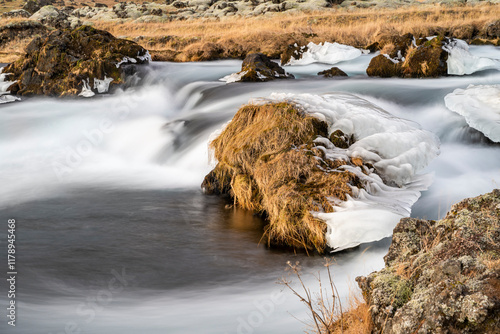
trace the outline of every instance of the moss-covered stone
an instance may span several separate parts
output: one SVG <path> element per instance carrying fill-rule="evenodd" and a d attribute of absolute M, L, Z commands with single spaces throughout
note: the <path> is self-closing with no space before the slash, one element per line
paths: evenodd
<path fill-rule="evenodd" d="M 41 37 L 35 38 L 25 49 L 26 55 L 7 67 L 6 71 L 13 74 L 12 78 L 18 81 L 10 87 L 11 92 L 18 95 L 40 95 L 61 96 L 76 95 L 82 90 L 83 80 L 88 80 L 92 86 L 94 79 L 114 78 L 110 85 L 118 85 L 123 82 L 125 74 L 121 65 L 130 64 L 140 64 L 148 62 L 147 51 L 136 43 L 127 40 L 117 39 L 109 33 L 89 26 L 83 26 L 73 30 L 66 29 L 62 30 L 56 30 Z"/>
<path fill-rule="evenodd" d="M 430 221 L 408 218 L 402 219 L 395 229 L 391 246 L 385 258 L 385 268 L 366 277 L 358 277 L 357 281 L 370 308 L 374 326 L 373 333 L 497 333 L 500 326 L 500 192 L 498 189 L 488 194 L 465 200 L 453 206 L 444 219 L 437 221 Z"/>

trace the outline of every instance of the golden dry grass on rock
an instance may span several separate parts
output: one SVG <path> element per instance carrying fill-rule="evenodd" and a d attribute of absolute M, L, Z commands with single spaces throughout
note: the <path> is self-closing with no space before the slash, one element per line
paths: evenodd
<path fill-rule="evenodd" d="M 225 193 L 232 196 L 236 205 L 245 209 L 263 213 L 268 219 L 266 234 L 269 244 L 280 245 L 323 252 L 326 246 L 325 234 L 327 225 L 312 216 L 311 211 L 333 212 L 329 198 L 333 197 L 345 200 L 347 194 L 352 195 L 351 185 L 361 186 L 358 178 L 352 173 L 333 170 L 337 167 L 347 163 L 343 161 L 333 161 L 325 159 L 322 151 L 312 141 L 318 136 L 328 137 L 327 124 L 301 111 L 295 106 L 285 103 L 274 103 L 262 105 L 248 105 L 241 108 L 230 123 L 210 145 L 219 164 L 205 179 L 203 186 L 208 193 Z"/>

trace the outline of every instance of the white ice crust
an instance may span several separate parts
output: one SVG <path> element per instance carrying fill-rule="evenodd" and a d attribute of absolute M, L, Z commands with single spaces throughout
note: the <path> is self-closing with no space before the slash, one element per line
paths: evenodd
<path fill-rule="evenodd" d="M 354 59 L 362 55 L 363 51 L 354 47 L 337 43 L 330 43 L 328 42 L 317 44 L 310 42 L 307 46 L 307 51 L 303 53 L 300 59 L 291 58 L 289 62 L 282 65 L 307 65 L 313 63 L 335 64 L 340 62 Z"/>
<path fill-rule="evenodd" d="M 313 214 L 327 223 L 328 227 L 326 236 L 328 245 L 336 251 L 354 247 L 360 244 L 379 240 L 391 235 L 393 229 L 400 219 L 409 216 L 413 205 L 420 196 L 420 192 L 427 189 L 432 181 L 432 176 L 418 174 L 431 160 L 439 154 L 439 139 L 433 134 L 419 128 L 418 124 L 392 116 L 384 110 L 357 96 L 345 93 L 335 93 L 326 95 L 298 94 L 279 94 L 273 93 L 270 98 L 251 101 L 255 103 L 265 103 L 279 101 L 284 101 L 296 104 L 306 112 L 327 122 L 330 134 L 339 129 L 349 136 L 354 135 L 355 143 L 346 149 L 336 148 L 325 138 L 319 137 L 315 140 L 325 147 L 324 151 L 327 158 L 348 160 L 354 157 L 361 157 L 365 163 L 370 162 L 375 169 L 365 170 L 368 174 L 363 173 L 361 168 L 349 165 L 339 167 L 339 170 L 348 170 L 357 175 L 364 184 L 364 190 L 352 186 L 353 196 L 344 202 L 331 198 L 335 213 L 314 212 Z"/>
<path fill-rule="evenodd" d="M 137 61 L 136 59 L 131 57 L 125 56 L 121 61 L 115 64 L 118 69 L 121 65 L 121 64 L 136 63 L 137 63 Z"/>
<path fill-rule="evenodd" d="M 219 81 L 222 81 L 228 83 L 232 83 L 237 82 L 248 72 L 246 71 L 242 71 L 240 72 L 231 74 L 219 79 Z"/>
<path fill-rule="evenodd" d="M 89 80 L 87 77 L 87 80 L 82 80 L 83 84 L 82 91 L 80 94 L 77 95 L 84 97 L 89 98 L 87 97 L 92 97 L 96 94 L 90 88 Z"/>
<path fill-rule="evenodd" d="M 15 101 L 20 100 L 20 98 L 10 95 L 10 91 L 8 91 L 8 88 L 16 81 L 7 81 L 7 76 L 11 75 L 8 73 L 2 73 L 4 68 L 0 68 L 0 104 L 2 104 Z"/>
<path fill-rule="evenodd" d="M 481 132 L 490 139 L 495 142 L 500 142 L 500 85 L 470 85 L 465 89 L 455 89 L 454 92 L 445 96 L 445 103 L 448 109 L 462 115 L 470 126 Z"/>
<path fill-rule="evenodd" d="M 500 70 L 500 60 L 483 57 L 474 56 L 469 51 L 469 46 L 465 41 L 457 39 L 453 39 L 442 48 L 449 53 L 447 63 L 448 68 L 447 73 L 451 75 L 468 75 L 479 71 L 491 69 L 496 69 Z"/>
<path fill-rule="evenodd" d="M 113 81 L 113 78 L 107 78 L 105 75 L 103 80 L 96 79 L 95 77 L 94 82 L 94 89 L 97 89 L 98 93 L 104 93 L 108 92 L 109 88 L 109 84 Z"/>

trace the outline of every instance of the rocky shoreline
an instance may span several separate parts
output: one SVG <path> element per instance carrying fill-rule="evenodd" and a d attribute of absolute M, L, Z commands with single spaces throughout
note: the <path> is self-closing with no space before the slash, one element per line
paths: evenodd
<path fill-rule="evenodd" d="M 500 333 L 500 190 L 496 188 L 493 192 L 473 198 L 466 199 L 454 205 L 443 220 L 432 221 L 410 218 L 402 219 L 394 230 L 391 246 L 385 258 L 385 268 L 366 277 L 356 278 L 369 308 L 374 327 L 371 333 Z"/>

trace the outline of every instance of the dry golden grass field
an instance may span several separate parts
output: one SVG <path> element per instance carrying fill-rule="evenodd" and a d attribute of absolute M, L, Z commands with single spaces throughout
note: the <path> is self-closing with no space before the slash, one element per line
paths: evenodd
<path fill-rule="evenodd" d="M 435 5 L 389 9 L 349 9 L 339 8 L 307 13 L 277 13 L 271 16 L 247 17 L 231 17 L 220 20 L 212 20 L 202 19 L 156 23 L 138 23 L 130 21 L 113 21 L 95 22 L 93 26 L 110 32 L 116 36 L 135 40 L 150 51 L 154 60 L 175 61 L 194 61 L 230 58 L 243 58 L 249 52 L 262 52 L 273 58 L 278 58 L 289 44 L 315 42 L 334 41 L 363 48 L 387 35 L 400 35 L 409 32 L 418 37 L 442 34 L 469 40 L 483 32 L 487 24 L 500 18 L 500 5 L 487 4 L 454 7 Z M 20 55 L 28 41 L 18 40 L 2 46 L 0 53 L 0 62 L 10 62 Z M 14 21 L 2 17 L 2 25 Z"/>

